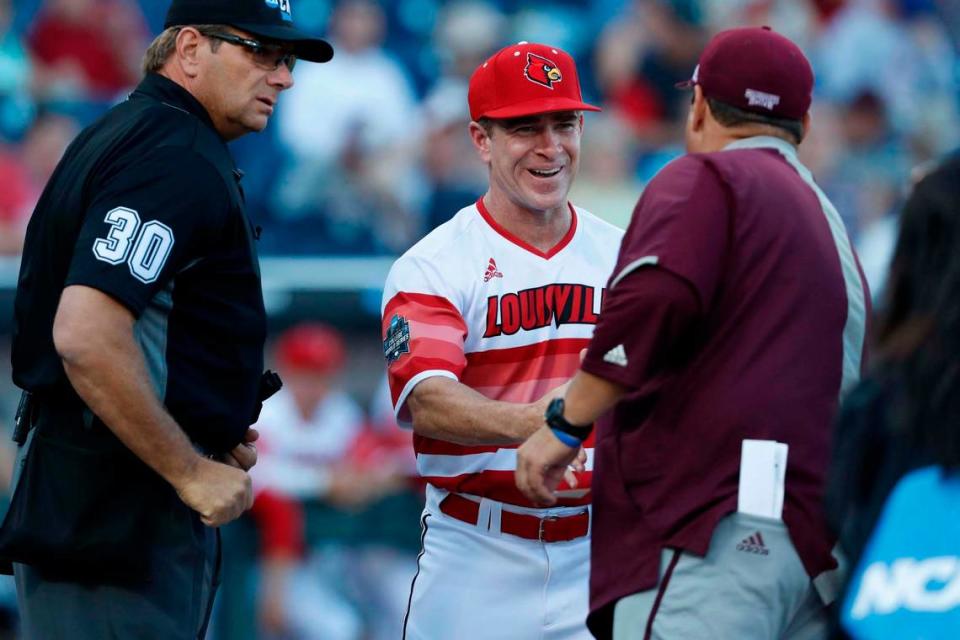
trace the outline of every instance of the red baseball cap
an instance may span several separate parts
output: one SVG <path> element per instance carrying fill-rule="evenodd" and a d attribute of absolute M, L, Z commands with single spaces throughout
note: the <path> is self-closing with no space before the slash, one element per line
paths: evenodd
<path fill-rule="evenodd" d="M 542 44 L 521 42 L 502 49 L 493 55 L 476 70 L 470 78 L 468 100 L 472 120 L 476 121 L 483 117 L 499 119 L 525 116 L 551 112 L 581 110 L 600 111 L 600 108 L 583 102 L 575 63 L 569 54 L 558 48 Z"/>
<path fill-rule="evenodd" d="M 282 334 L 276 344 L 276 357 L 280 366 L 286 369 L 308 370 L 323 373 L 336 372 L 343 366 L 345 358 L 345 350 L 342 337 L 335 329 L 319 323 L 306 323 L 298 325 Z"/>
<path fill-rule="evenodd" d="M 680 89 L 700 85 L 705 96 L 744 110 L 780 118 L 798 120 L 806 114 L 811 104 L 814 76 L 810 63 L 797 45 L 785 37 L 765 26 L 730 29 L 719 33 L 709 41 L 690 80 L 677 84 Z"/>

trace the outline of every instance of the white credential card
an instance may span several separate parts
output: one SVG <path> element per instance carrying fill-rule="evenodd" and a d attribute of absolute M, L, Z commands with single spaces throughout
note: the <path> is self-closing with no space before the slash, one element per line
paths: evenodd
<path fill-rule="evenodd" d="M 788 449 L 787 444 L 769 440 L 755 440 L 745 439 L 742 444 L 739 488 L 738 495 L 738 512 L 779 520 L 782 516 L 785 488 L 785 479 Z"/>

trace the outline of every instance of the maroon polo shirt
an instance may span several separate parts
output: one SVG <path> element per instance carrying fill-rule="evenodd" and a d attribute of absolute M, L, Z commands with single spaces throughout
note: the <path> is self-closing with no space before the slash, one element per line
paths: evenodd
<path fill-rule="evenodd" d="M 632 390 L 598 426 L 593 483 L 595 515 L 592 531 L 591 630 L 604 629 L 618 598 L 657 586 L 661 550 L 668 546 L 704 556 L 718 520 L 736 510 L 741 444 L 744 438 L 776 440 L 789 445 L 783 518 L 807 572 L 813 577 L 836 566 L 831 554 L 834 541 L 825 524 L 821 507 L 833 419 L 840 393 L 845 345 L 844 330 L 849 315 L 862 326 L 866 318 L 848 300 L 849 286 L 867 288 L 841 226 L 832 230 L 816 192 L 775 148 L 751 148 L 685 156 L 665 167 L 647 187 L 632 216 L 583 369 Z M 841 250 L 848 257 L 847 280 L 841 262 Z M 862 342 L 852 363 L 862 358 Z"/>

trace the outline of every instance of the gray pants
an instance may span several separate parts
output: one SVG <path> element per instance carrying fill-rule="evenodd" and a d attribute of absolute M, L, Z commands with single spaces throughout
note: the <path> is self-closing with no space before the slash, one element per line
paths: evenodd
<path fill-rule="evenodd" d="M 82 583 L 48 580 L 36 568 L 19 564 L 14 565 L 17 596 L 23 635 L 26 640 L 148 640 L 152 639 L 201 640 L 205 637 L 217 584 L 215 579 L 217 551 L 211 547 L 208 558 L 178 558 L 174 553 L 154 571 L 150 582 L 134 587 L 93 583 Z M 218 544 L 212 529 L 210 533 L 212 547 Z"/>
<path fill-rule="evenodd" d="M 160 542 L 151 550 L 153 562 L 149 581 L 134 585 L 109 584 L 92 581 L 74 582 L 55 579 L 30 566 L 15 563 L 14 570 L 23 639 L 29 640 L 196 640 L 204 638 L 219 578 L 219 532 L 204 526 L 195 512 L 176 500 L 176 504 L 156 505 L 167 512 L 157 538 Z M 29 439 L 20 452 L 20 459 L 31 443 Z M 20 464 L 19 458 L 14 477 L 18 480 Z"/>
<path fill-rule="evenodd" d="M 663 552 L 659 587 L 623 598 L 615 605 L 613 640 L 820 640 L 827 635 L 827 615 L 823 602 L 797 555 L 784 524 L 779 521 L 736 513 L 722 519 L 713 535 L 706 557 L 702 558 L 678 550 L 668 549 Z"/>

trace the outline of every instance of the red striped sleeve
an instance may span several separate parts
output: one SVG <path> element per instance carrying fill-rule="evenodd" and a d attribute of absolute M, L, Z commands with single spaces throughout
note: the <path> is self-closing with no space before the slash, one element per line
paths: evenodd
<path fill-rule="evenodd" d="M 437 370 L 448 371 L 458 379 L 466 366 L 464 343 L 467 333 L 466 325 L 458 309 L 444 297 L 428 294 L 399 292 L 385 306 L 382 321 L 382 335 L 385 341 L 393 318 L 398 317 L 409 325 L 409 341 L 406 352 L 400 353 L 393 361 L 388 363 L 388 376 L 392 398 L 395 408 L 408 384 L 414 377 L 426 371 Z"/>

